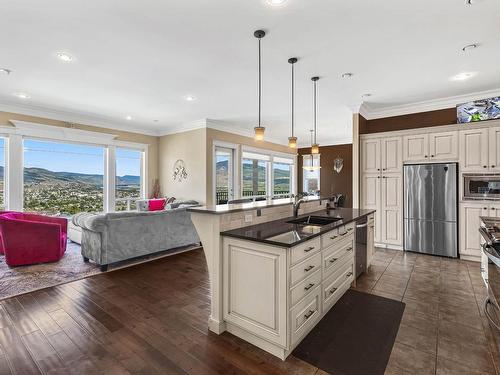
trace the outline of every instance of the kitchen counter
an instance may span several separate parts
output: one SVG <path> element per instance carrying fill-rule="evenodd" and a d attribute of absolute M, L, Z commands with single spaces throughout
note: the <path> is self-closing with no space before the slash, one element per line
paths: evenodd
<path fill-rule="evenodd" d="M 190 212 L 213 214 L 218 214 L 218 215 L 237 212 L 281 206 L 294 204 L 296 198 L 285 198 L 281 199 L 270 199 L 259 201 L 244 203 L 228 204 L 216 205 L 193 207 L 186 209 Z M 307 196 L 303 198 L 305 202 L 309 202 L 329 200 L 332 198 L 330 197 Z"/>
<path fill-rule="evenodd" d="M 324 225 L 306 225 L 289 223 L 288 221 L 296 219 L 292 217 L 289 217 L 261 224 L 221 232 L 221 236 L 231 237 L 282 247 L 292 247 L 325 233 L 349 223 L 357 220 L 376 211 L 368 209 L 337 208 L 328 210 L 325 209 L 300 216 L 299 218 L 310 216 L 316 216 L 330 218 L 337 218 L 340 220 Z"/>

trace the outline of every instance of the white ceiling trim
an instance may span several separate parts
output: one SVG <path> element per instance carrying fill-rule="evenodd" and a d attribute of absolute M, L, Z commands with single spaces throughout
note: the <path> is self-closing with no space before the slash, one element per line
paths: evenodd
<path fill-rule="evenodd" d="M 496 89 L 490 90 L 455 96 L 430 100 L 402 105 L 379 108 L 373 108 L 368 102 L 363 102 L 358 112 L 368 120 L 403 115 L 422 112 L 444 109 L 454 107 L 458 104 L 465 103 L 474 100 L 483 99 L 500 95 L 500 89 Z"/>
<path fill-rule="evenodd" d="M 159 131 L 154 129 L 126 124 L 125 121 L 119 123 L 115 121 L 99 116 L 76 112 L 57 109 L 52 109 L 39 106 L 25 104 L 2 102 L 0 105 L 0 111 L 13 113 L 61 121 L 116 130 L 137 133 L 145 135 L 155 136 L 159 136 Z"/>
<path fill-rule="evenodd" d="M 159 136 L 163 136 L 177 134 L 195 130 L 207 128 L 207 120 L 205 119 L 200 119 L 202 120 L 197 120 L 185 123 L 179 125 L 174 128 L 170 127 L 170 128 L 164 130 L 160 130 L 157 135 Z"/>

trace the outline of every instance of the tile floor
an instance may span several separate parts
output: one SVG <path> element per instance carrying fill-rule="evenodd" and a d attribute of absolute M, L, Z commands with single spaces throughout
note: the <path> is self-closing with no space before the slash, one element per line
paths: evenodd
<path fill-rule="evenodd" d="M 400 374 L 437 374 L 441 375 L 468 374 L 500 374 L 500 353 L 494 343 L 488 323 L 483 314 L 482 306 L 486 295 L 486 291 L 481 277 L 478 263 L 383 249 L 377 249 L 372 266 L 369 272 L 358 279 L 355 289 L 402 301 L 407 305 L 386 372 L 391 375 Z"/>

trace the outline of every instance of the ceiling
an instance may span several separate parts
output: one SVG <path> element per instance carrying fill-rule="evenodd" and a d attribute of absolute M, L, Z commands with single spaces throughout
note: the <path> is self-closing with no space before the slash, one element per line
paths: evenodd
<path fill-rule="evenodd" d="M 311 76 L 318 74 L 318 139 L 321 144 L 342 143 L 351 139 L 351 108 L 360 104 L 362 93 L 374 94 L 365 99 L 370 108 L 382 109 L 417 102 L 500 88 L 500 21 L 500 2 L 495 0 L 476 0 L 473 6 L 466 5 L 464 0 L 377 1 L 355 0 L 289 0 L 283 7 L 271 7 L 263 0 L 107 0 L 99 1 L 77 0 L 3 0 L 0 4 L 0 68 L 12 69 L 12 74 L 0 76 L 0 109 L 14 109 L 91 123 L 160 134 L 182 129 L 186 123 L 206 118 L 217 121 L 238 132 L 251 132 L 257 117 L 257 42 L 252 32 L 261 27 L 268 33 L 263 40 L 263 122 L 269 138 L 285 142 L 289 134 L 290 90 L 290 67 L 286 59 L 296 55 L 296 125 L 300 144 L 308 144 L 312 115 L 312 91 Z M 448 80 L 453 75 L 470 71 L 478 74 L 469 80 L 457 82 Z M 64 63 L 55 56 L 60 51 L 68 52 L 76 58 L 74 62 Z M 471 43 L 479 43 L 480 47 L 465 53 L 460 48 Z M 29 94 L 29 99 L 19 99 L 12 94 L 21 92 Z M 340 78 L 343 72 L 355 73 L 351 79 Z M 190 102 L 183 98 L 190 93 L 198 99 Z"/>

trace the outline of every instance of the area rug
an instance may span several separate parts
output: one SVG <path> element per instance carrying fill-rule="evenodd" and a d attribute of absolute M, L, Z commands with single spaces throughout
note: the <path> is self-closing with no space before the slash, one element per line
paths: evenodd
<path fill-rule="evenodd" d="M 84 263 L 81 254 L 80 245 L 72 242 L 68 242 L 67 249 L 63 258 L 59 262 L 15 267 L 9 267 L 5 262 L 5 257 L 0 254 L 0 300 L 36 290 L 69 282 L 102 273 L 99 266 L 91 262 Z M 199 248 L 198 245 L 189 246 L 157 253 L 120 262 L 109 266 L 108 272 L 121 268 L 131 266 L 148 261 Z"/>
<path fill-rule="evenodd" d="M 396 337 L 405 307 L 404 303 L 394 300 L 349 289 L 345 294 L 306 337 L 293 352 L 293 355 L 329 373 L 339 375 L 383 375 L 385 371 Z"/>

